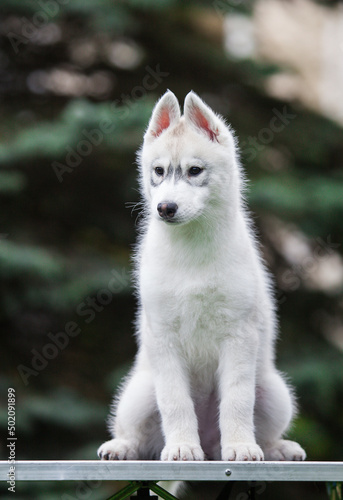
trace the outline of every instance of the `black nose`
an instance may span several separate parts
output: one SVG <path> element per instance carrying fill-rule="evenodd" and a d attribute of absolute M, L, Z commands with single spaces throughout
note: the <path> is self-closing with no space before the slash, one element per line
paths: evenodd
<path fill-rule="evenodd" d="M 169 220 L 173 218 L 178 208 L 177 204 L 172 202 L 166 203 L 168 202 L 163 202 L 165 203 L 159 203 L 157 207 L 158 212 L 160 216 L 161 217 L 165 220 Z"/>

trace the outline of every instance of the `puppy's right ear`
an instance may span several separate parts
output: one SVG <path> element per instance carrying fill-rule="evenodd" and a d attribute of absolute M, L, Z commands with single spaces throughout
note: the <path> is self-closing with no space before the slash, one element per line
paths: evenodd
<path fill-rule="evenodd" d="M 181 114 L 179 105 L 178 101 L 176 97 L 172 92 L 168 90 L 160 99 L 155 106 L 149 123 L 148 128 L 145 134 L 144 139 L 149 139 L 151 140 L 156 138 L 162 134 L 164 130 L 177 123 L 180 119 Z"/>

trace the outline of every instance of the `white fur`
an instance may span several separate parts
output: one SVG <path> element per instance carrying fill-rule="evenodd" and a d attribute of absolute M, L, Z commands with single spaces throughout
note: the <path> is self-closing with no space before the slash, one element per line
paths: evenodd
<path fill-rule="evenodd" d="M 294 411 L 293 395 L 274 365 L 274 343 L 277 328 L 271 287 L 246 212 L 242 195 L 244 179 L 237 157 L 235 140 L 230 129 L 193 91 L 186 96 L 182 118 L 177 98 L 169 90 L 156 104 L 139 156 L 141 189 L 145 204 L 145 221 L 136 254 L 136 277 L 140 306 L 137 330 L 139 349 L 135 363 L 116 403 L 110 425 L 113 439 L 103 444 L 97 452 L 102 459 L 221 460 L 303 460 L 306 454 L 298 444 L 281 439 L 290 424 Z M 172 221 L 162 219 L 157 210 L 158 203 L 177 203 L 177 210 Z M 191 176 L 189 169 L 193 166 L 203 169 L 198 175 Z M 154 171 L 157 166 L 164 169 L 163 177 Z"/>

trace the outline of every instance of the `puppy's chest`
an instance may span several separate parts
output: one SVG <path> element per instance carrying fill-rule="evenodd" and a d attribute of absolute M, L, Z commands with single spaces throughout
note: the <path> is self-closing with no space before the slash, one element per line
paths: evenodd
<path fill-rule="evenodd" d="M 196 346 L 206 345 L 208 349 L 212 341 L 216 342 L 228 334 L 228 325 L 235 314 L 235 309 L 229 294 L 222 286 L 214 284 L 208 284 L 201 282 L 186 283 L 185 279 L 177 285 L 167 286 L 160 286 L 144 294 L 148 300 L 143 301 L 147 315 L 151 320 L 151 325 L 163 325 L 164 335 L 180 341 L 184 345 Z"/>
<path fill-rule="evenodd" d="M 206 385 L 206 380 L 211 372 L 217 367 L 219 356 L 220 347 L 224 339 L 230 334 L 227 298 L 218 290 L 208 287 L 201 290 L 194 291 L 183 295 L 182 299 L 176 300 L 174 311 L 165 311 L 165 323 L 166 327 L 164 331 L 165 338 L 178 348 L 187 362 L 189 368 L 195 375 L 198 382 L 204 376 L 203 385 Z"/>
<path fill-rule="evenodd" d="M 229 266 L 227 262 L 222 263 L 212 262 L 207 265 L 197 266 L 190 261 L 188 265 L 178 263 L 173 259 L 152 259 L 150 251 L 148 257 L 142 259 L 140 273 L 140 292 L 142 305 L 153 335 L 162 335 L 169 343 L 178 340 L 185 346 L 209 349 L 212 344 L 216 345 L 231 333 L 232 326 L 244 316 L 247 303 L 247 293 L 241 285 L 242 281 L 236 269 Z"/>
<path fill-rule="evenodd" d="M 208 341 L 210 336 L 215 336 L 223 334 L 227 327 L 227 324 L 230 318 L 230 299 L 228 295 L 218 287 L 212 285 L 204 286 L 203 287 L 186 291 L 178 300 L 176 299 L 177 308 L 175 309 L 176 321 L 179 322 L 179 330 L 181 337 L 186 339 L 189 335 L 193 338 L 199 338 L 200 341 L 203 336 Z"/>

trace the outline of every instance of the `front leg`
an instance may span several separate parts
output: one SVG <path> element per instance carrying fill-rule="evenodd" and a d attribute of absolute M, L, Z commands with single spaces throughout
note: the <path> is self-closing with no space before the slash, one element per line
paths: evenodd
<path fill-rule="evenodd" d="M 256 373 L 257 337 L 256 333 L 247 331 L 243 334 L 239 331 L 225 342 L 221 351 L 219 367 L 220 421 L 222 460 L 233 460 L 241 461 L 252 460 L 263 460 L 263 453 L 260 447 L 256 444 L 254 426 L 255 383 Z"/>
<path fill-rule="evenodd" d="M 161 460 L 204 460 L 204 454 L 200 444 L 197 419 L 191 395 L 188 373 L 178 349 L 168 344 L 160 345 L 159 341 L 155 338 L 155 342 L 151 349 L 151 359 L 154 373 L 157 404 L 161 415 L 162 427 L 165 439 L 165 445 L 161 454 Z"/>

